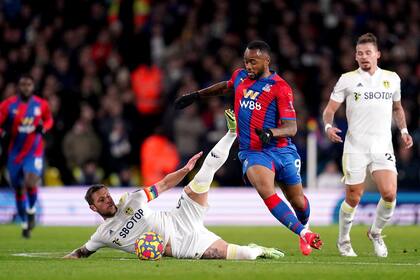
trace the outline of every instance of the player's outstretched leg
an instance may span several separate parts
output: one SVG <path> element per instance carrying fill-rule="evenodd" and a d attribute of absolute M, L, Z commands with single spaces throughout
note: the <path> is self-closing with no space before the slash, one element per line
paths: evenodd
<path fill-rule="evenodd" d="M 278 259 L 284 257 L 285 255 L 283 252 L 276 248 L 271 248 L 260 246 L 256 244 L 252 243 L 248 244 L 248 247 L 255 248 L 260 248 L 262 252 L 262 254 L 258 257 L 269 259 Z"/>
<path fill-rule="evenodd" d="M 214 175 L 220 167 L 224 164 L 228 157 L 230 149 L 236 138 L 236 124 L 234 116 L 232 110 L 225 110 L 225 116 L 227 121 L 228 131 L 224 136 L 213 148 L 208 154 L 205 159 L 200 169 L 193 180 L 188 184 L 192 191 L 198 194 L 205 193 L 209 190 L 210 185 L 213 180 Z"/>
<path fill-rule="evenodd" d="M 261 258 L 274 259 L 278 259 L 284 257 L 284 253 L 277 249 L 273 248 L 268 248 L 254 244 L 250 244 L 247 246 L 242 246 L 234 244 L 228 244 L 227 250 L 226 259 L 235 260 L 254 260 L 259 257 Z"/>

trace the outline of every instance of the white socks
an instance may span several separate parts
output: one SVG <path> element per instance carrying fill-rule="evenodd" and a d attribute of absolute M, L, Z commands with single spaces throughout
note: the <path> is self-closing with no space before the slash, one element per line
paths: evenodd
<path fill-rule="evenodd" d="M 396 200 L 389 202 L 386 201 L 381 198 L 378 203 L 377 205 L 375 219 L 372 225 L 371 229 L 371 233 L 376 234 L 380 234 L 385 226 L 386 224 L 391 218 L 393 214 L 395 208 L 396 202 Z"/>
<path fill-rule="evenodd" d="M 262 249 L 258 247 L 255 247 L 241 246 L 233 244 L 228 244 L 227 253 L 226 259 L 237 260 L 255 260 L 257 257 L 262 255 Z"/>
<path fill-rule="evenodd" d="M 218 142 L 208 154 L 205 159 L 202 166 L 189 185 L 192 191 L 196 193 L 204 193 L 208 191 L 213 180 L 214 175 L 219 168 L 224 164 L 228 157 L 230 149 L 236 138 L 236 133 L 227 132 L 223 138 Z"/>
<path fill-rule="evenodd" d="M 339 243 L 343 243 L 345 241 L 349 241 L 350 239 L 350 232 L 352 225 L 353 220 L 357 206 L 353 208 L 344 200 L 341 205 L 339 213 L 339 236 L 338 241 Z"/>

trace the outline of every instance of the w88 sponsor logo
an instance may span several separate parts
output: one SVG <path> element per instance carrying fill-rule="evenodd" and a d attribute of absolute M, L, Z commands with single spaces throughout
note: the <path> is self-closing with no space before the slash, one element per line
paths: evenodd
<path fill-rule="evenodd" d="M 261 110 L 261 106 L 262 107 L 260 103 L 256 101 L 248 100 L 240 100 L 240 107 L 243 108 L 251 110 Z"/>

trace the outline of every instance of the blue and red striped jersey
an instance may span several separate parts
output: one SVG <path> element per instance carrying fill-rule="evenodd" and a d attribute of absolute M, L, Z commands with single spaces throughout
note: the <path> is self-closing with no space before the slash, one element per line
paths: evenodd
<path fill-rule="evenodd" d="M 237 131 L 239 142 L 239 150 L 260 150 L 271 147 L 283 147 L 288 146 L 291 142 L 291 138 L 273 138 L 269 144 L 263 146 L 261 141 L 255 132 L 255 128 L 276 128 L 280 126 L 282 120 L 296 120 L 296 114 L 293 105 L 293 94 L 289 85 L 278 75 L 274 71 L 269 77 L 256 80 L 248 78 L 246 69 L 236 69 L 228 83 L 228 87 L 234 89 L 235 95 L 234 108 L 237 125 Z"/>
<path fill-rule="evenodd" d="M 12 96 L 4 100 L 0 105 L 0 125 L 6 132 L 10 134 L 9 157 L 12 157 L 16 163 L 20 163 L 26 156 L 31 155 L 37 157 L 43 156 L 43 142 L 42 135 L 36 132 L 35 130 L 38 125 L 42 125 L 45 131 L 49 130 L 53 125 L 53 119 L 47 101 L 37 96 L 31 96 L 27 102 L 22 101 L 19 96 Z"/>

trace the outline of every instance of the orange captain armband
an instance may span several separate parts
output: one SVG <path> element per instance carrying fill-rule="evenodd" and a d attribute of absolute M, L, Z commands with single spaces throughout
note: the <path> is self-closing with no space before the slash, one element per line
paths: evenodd
<path fill-rule="evenodd" d="M 154 185 L 150 187 L 147 187 L 143 189 L 147 197 L 147 201 L 149 202 L 154 199 L 158 197 L 158 191 L 155 185 Z"/>

